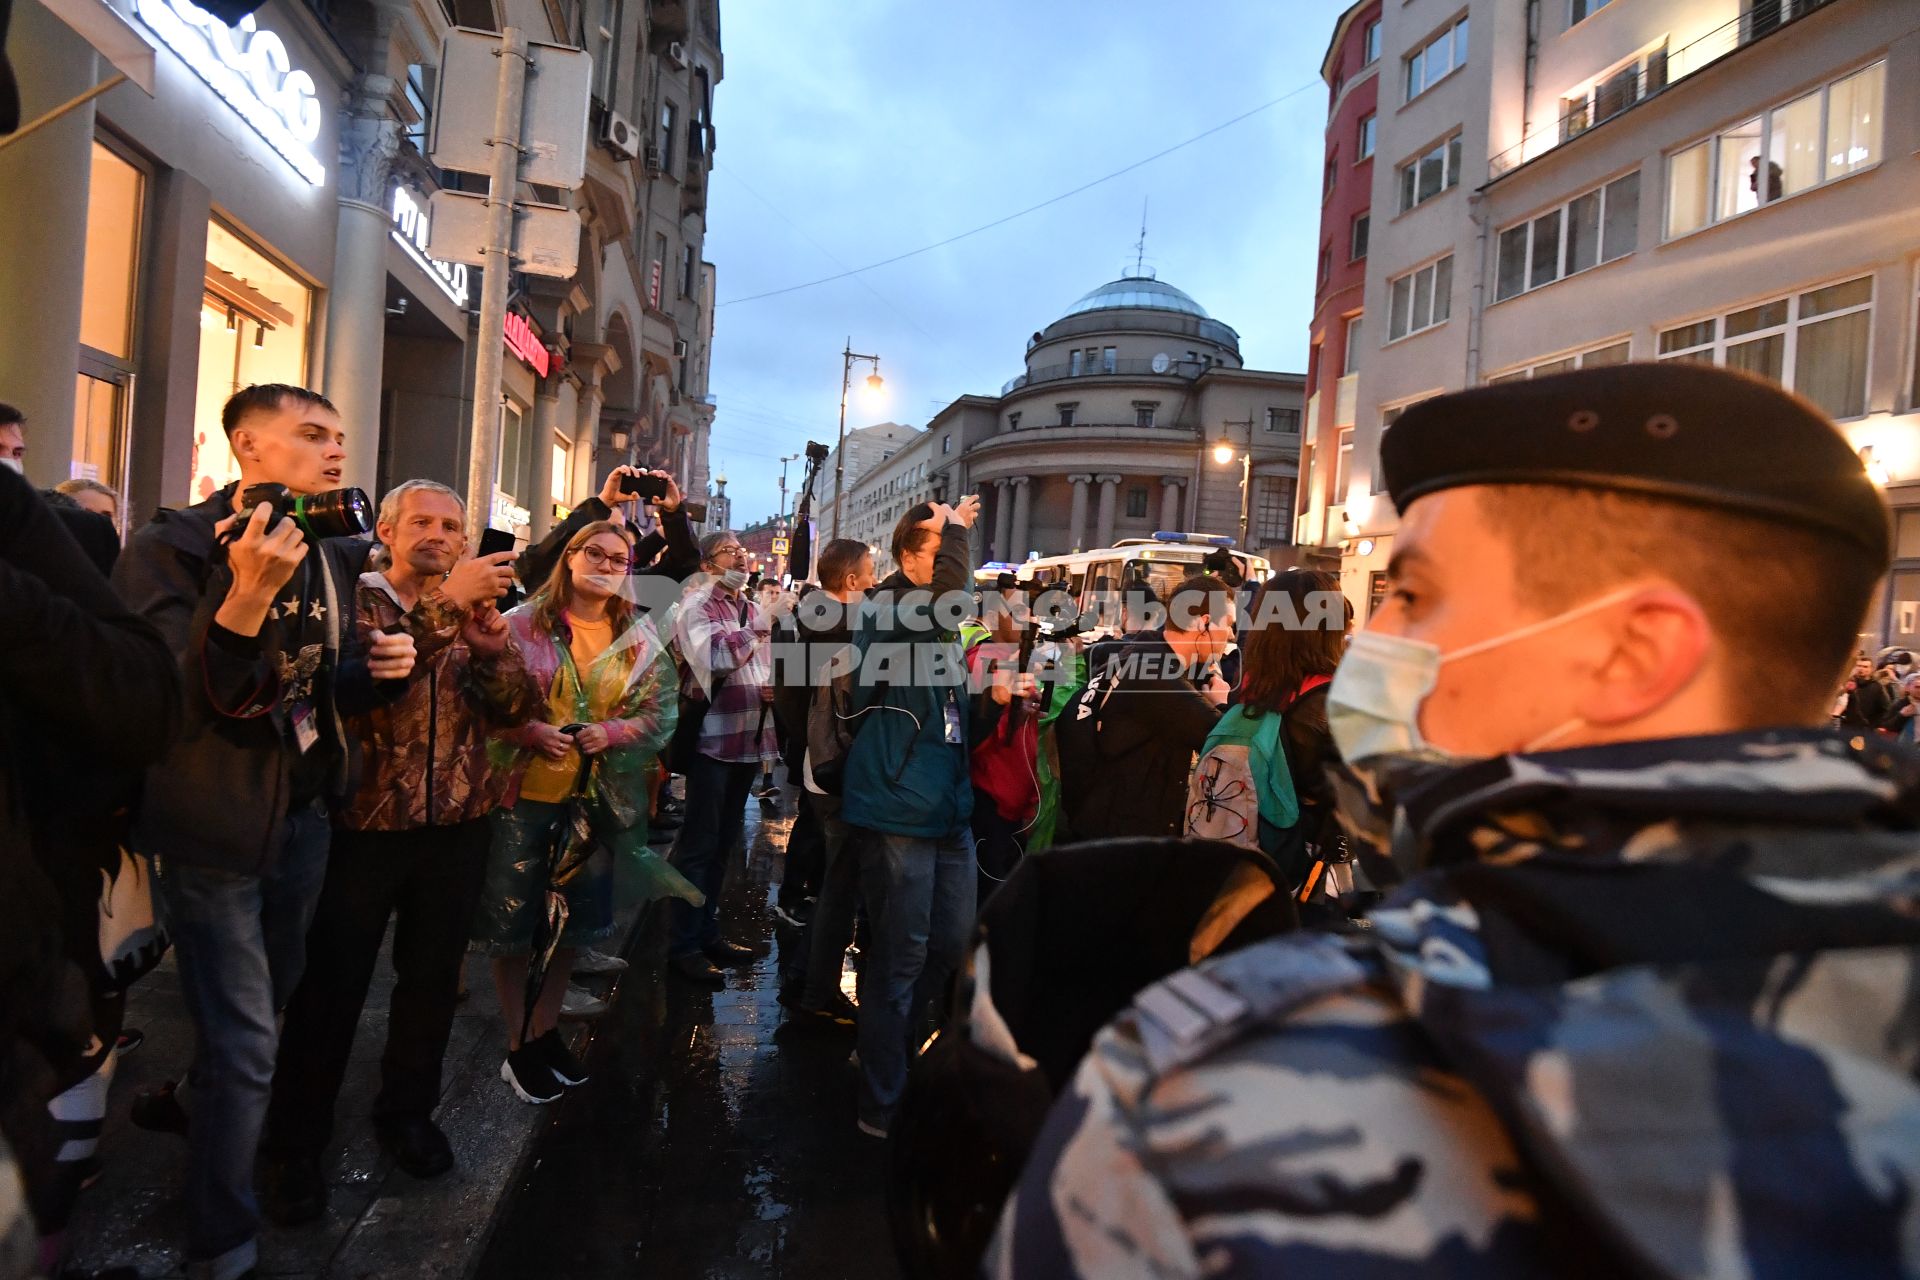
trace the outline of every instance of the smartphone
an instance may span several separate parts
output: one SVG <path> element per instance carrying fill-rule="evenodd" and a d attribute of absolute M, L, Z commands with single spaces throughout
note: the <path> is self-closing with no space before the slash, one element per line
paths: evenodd
<path fill-rule="evenodd" d="M 489 527 L 482 532 L 479 543 L 478 555 L 483 557 L 503 552 L 515 551 L 516 539 L 511 531 L 498 529 Z"/>
<path fill-rule="evenodd" d="M 696 525 L 705 523 L 708 515 L 708 507 L 705 502 L 687 501 L 682 504 L 681 510 L 685 512 L 689 520 Z"/>
<path fill-rule="evenodd" d="M 636 496 L 645 501 L 658 501 L 668 494 L 668 481 L 664 478 L 643 474 L 628 474 L 621 477 L 620 491 L 625 496 Z"/>

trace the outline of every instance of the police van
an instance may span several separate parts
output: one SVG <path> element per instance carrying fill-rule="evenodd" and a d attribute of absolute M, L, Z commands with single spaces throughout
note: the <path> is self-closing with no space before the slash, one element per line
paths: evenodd
<path fill-rule="evenodd" d="M 1191 532 L 1159 531 L 1146 538 L 1123 538 L 1112 547 L 1030 560 L 1018 565 L 1016 573 L 1021 584 L 1034 594 L 1057 591 L 1067 593 L 1083 613 L 1093 612 L 1128 589 L 1144 586 L 1160 597 L 1185 577 L 1202 571 L 1205 557 L 1226 548 L 1249 583 L 1264 582 L 1272 573 L 1271 563 L 1263 557 L 1233 549 L 1232 537 Z"/>

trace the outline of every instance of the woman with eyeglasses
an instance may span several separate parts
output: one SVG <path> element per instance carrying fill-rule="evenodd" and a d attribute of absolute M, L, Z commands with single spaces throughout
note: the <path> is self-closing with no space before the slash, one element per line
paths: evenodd
<path fill-rule="evenodd" d="M 612 934 L 613 857 L 632 859 L 658 896 L 684 896 L 698 903 L 700 893 L 647 847 L 648 773 L 677 719 L 678 673 L 653 625 L 623 592 L 631 565 L 632 545 L 618 525 L 603 521 L 585 526 L 570 538 L 542 590 L 505 616 L 534 681 L 545 694 L 545 714 L 495 740 L 510 778 L 504 806 L 492 814 L 493 837 L 474 939 L 493 956 L 493 974 L 509 1038 L 502 1078 L 525 1102 L 545 1104 L 587 1077 L 556 1031 L 575 951 Z M 593 841 L 613 856 L 596 853 L 560 887 L 568 905 L 568 918 L 529 1019 L 524 1006 L 530 952 L 545 904 L 549 850 L 572 836 L 563 830 L 577 795 L 588 817 Z"/>

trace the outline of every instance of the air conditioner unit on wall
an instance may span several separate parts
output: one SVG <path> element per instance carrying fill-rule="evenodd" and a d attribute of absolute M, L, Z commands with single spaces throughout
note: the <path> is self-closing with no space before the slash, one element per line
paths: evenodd
<path fill-rule="evenodd" d="M 668 44 L 665 51 L 665 56 L 669 63 L 677 68 L 684 69 L 687 64 L 686 52 L 683 43 L 675 41 Z"/>
<path fill-rule="evenodd" d="M 684 359 L 688 353 L 688 342 L 683 339 L 676 339 L 674 345 L 674 357 Z"/>
<path fill-rule="evenodd" d="M 628 159 L 636 158 L 640 154 L 641 146 L 640 134 L 631 120 L 617 112 L 609 111 L 605 115 L 600 134 L 600 141 L 611 150 Z"/>
<path fill-rule="evenodd" d="M 660 175 L 663 171 L 664 167 L 661 149 L 657 143 L 648 143 L 645 148 L 645 168 L 650 175 Z"/>

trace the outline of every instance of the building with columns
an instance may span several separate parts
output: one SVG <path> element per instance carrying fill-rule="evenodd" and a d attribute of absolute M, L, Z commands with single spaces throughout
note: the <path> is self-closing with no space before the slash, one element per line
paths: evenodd
<path fill-rule="evenodd" d="M 1224 534 L 1280 563 L 1294 563 L 1292 529 L 1305 381 L 1302 375 L 1247 369 L 1242 361 L 1238 334 L 1182 291 L 1147 274 L 1114 280 L 1087 293 L 1026 344 L 1025 371 L 1008 382 L 998 396 L 961 396 L 935 415 L 912 455 L 902 454 L 893 470 L 868 472 L 853 489 L 863 501 L 881 480 L 892 487 L 879 509 L 901 511 L 912 502 L 980 492 L 985 506 L 974 539 L 978 561 L 1012 561 L 1110 545 L 1119 538 L 1172 529 Z M 1225 465 L 1214 461 L 1213 449 L 1224 440 L 1238 456 Z M 1243 464 L 1252 458 L 1243 537 Z"/>
<path fill-rule="evenodd" d="M 84 474 L 123 490 L 134 519 L 208 494 L 237 474 L 218 422 L 222 402 L 240 385 L 283 381 L 317 388 L 339 406 L 348 435 L 347 482 L 376 493 L 405 478 L 429 477 L 466 489 L 476 343 L 502 342 L 510 353 L 496 420 L 499 462 L 491 523 L 538 537 L 561 509 L 596 489 L 600 472 L 629 457 L 672 467 L 694 492 L 704 483 L 714 268 L 703 259 L 707 179 L 713 155 L 712 92 L 721 75 L 718 0 L 268 0 L 243 27 L 228 28 L 184 0 L 84 0 L 111 10 L 154 49 L 153 93 L 120 83 L 0 153 L 0 190 L 42 194 L 0 202 L 0 280 L 15 298 L 36 297 L 33 323 L 13 326 L 0 350 L 0 395 L 29 414 L 29 474 L 40 485 Z M 484 190 L 484 180 L 439 172 L 426 157 L 441 36 L 454 24 L 493 30 L 516 25 L 532 39 L 588 47 L 595 61 L 586 183 L 574 193 L 523 190 L 522 197 L 568 202 L 580 217 L 580 270 L 571 280 L 514 276 L 506 331 L 476 332 L 481 272 L 429 256 L 428 198 L 442 183 Z M 81 95 L 113 72 L 100 55 L 40 4 L 18 10 L 9 41 L 27 119 Z"/>

